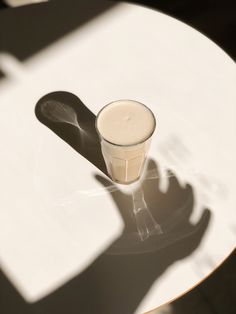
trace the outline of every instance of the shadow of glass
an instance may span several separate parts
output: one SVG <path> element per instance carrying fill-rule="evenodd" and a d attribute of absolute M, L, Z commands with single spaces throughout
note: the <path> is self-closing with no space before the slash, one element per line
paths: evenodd
<path fill-rule="evenodd" d="M 100 141 L 95 128 L 95 116 L 83 103 L 78 97 L 71 93 L 62 91 L 48 93 L 38 101 L 35 108 L 35 113 L 38 120 L 49 128 L 85 158 L 99 169 L 107 176 L 107 171 L 101 150 Z"/>

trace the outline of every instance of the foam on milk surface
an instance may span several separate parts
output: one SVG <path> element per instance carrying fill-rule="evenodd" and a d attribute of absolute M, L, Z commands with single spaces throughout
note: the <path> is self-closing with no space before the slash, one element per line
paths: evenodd
<path fill-rule="evenodd" d="M 138 143 L 143 141 L 149 137 L 152 133 L 155 126 L 155 121 L 153 115 L 149 109 L 143 105 L 137 102 L 133 101 L 125 100 L 121 100 L 113 103 L 104 108 L 101 112 L 98 119 L 97 124 L 98 129 L 103 138 L 112 143 L 120 145 L 130 145 Z"/>

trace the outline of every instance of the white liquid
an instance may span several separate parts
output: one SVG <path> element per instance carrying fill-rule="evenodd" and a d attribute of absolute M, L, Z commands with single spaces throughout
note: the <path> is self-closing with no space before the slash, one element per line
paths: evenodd
<path fill-rule="evenodd" d="M 112 143 L 120 145 L 131 145 L 136 144 L 143 141 L 149 137 L 152 133 L 155 127 L 155 120 L 152 113 L 148 108 L 141 104 L 137 102 L 128 100 L 120 100 L 112 103 L 104 108 L 100 114 L 97 122 L 97 126 L 99 131 L 103 138 Z"/>
<path fill-rule="evenodd" d="M 98 117 L 97 122 L 97 128 L 101 137 L 101 144 L 103 156 L 106 163 L 107 169 L 112 179 L 120 183 L 128 184 L 138 179 L 141 174 L 146 156 L 150 143 L 152 134 L 155 128 L 155 119 L 151 111 L 145 106 L 137 102 L 128 100 L 123 100 L 114 102 L 103 108 Z"/>

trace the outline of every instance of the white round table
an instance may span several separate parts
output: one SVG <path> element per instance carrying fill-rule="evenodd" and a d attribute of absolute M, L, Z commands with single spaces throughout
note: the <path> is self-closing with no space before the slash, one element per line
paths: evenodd
<path fill-rule="evenodd" d="M 235 189 L 236 183 L 235 174 L 236 147 L 233 139 L 236 133 L 236 98 L 235 89 L 236 77 L 235 64 L 227 54 L 206 37 L 178 20 L 147 8 L 123 3 L 113 7 L 21 63 L 13 56 L 6 53 L 0 53 L 0 68 L 7 76 L 0 81 L 0 113 L 1 146 L 0 161 L 1 186 L 0 231 L 0 262 L 3 270 L 26 301 L 36 303 L 61 294 L 72 281 L 78 289 L 78 298 L 88 288 L 89 303 L 98 302 L 97 313 L 105 313 L 106 305 L 114 313 L 144 313 L 178 297 L 198 284 L 217 268 L 235 248 L 236 230 L 235 212 L 236 198 Z M 140 101 L 151 108 L 157 119 L 157 129 L 154 135 L 149 156 L 149 168 L 143 178 L 145 202 L 151 211 L 155 208 L 163 234 L 155 237 L 150 246 L 142 243 L 133 251 L 132 240 L 118 242 L 118 250 L 114 245 L 122 236 L 125 222 L 120 213 L 131 203 L 117 201 L 117 195 L 132 200 L 127 188 L 115 185 L 95 166 L 58 135 L 38 120 L 35 114 L 35 105 L 41 97 L 53 91 L 67 91 L 78 96 L 95 116 L 104 104 L 119 99 L 132 99 Z M 65 128 L 72 136 L 76 136 L 76 128 L 54 120 L 57 125 Z"/>

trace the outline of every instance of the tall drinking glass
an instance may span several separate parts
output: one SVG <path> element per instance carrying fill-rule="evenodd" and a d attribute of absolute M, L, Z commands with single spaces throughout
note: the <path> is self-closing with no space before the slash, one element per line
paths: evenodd
<path fill-rule="evenodd" d="M 141 103 L 133 100 L 119 100 L 111 103 L 102 108 L 98 114 L 96 120 L 96 128 L 100 137 L 102 153 L 106 164 L 107 170 L 112 180 L 121 184 L 129 184 L 139 179 L 142 173 L 147 154 L 151 141 L 152 136 L 156 126 L 156 121 L 154 115 L 150 109 Z"/>

